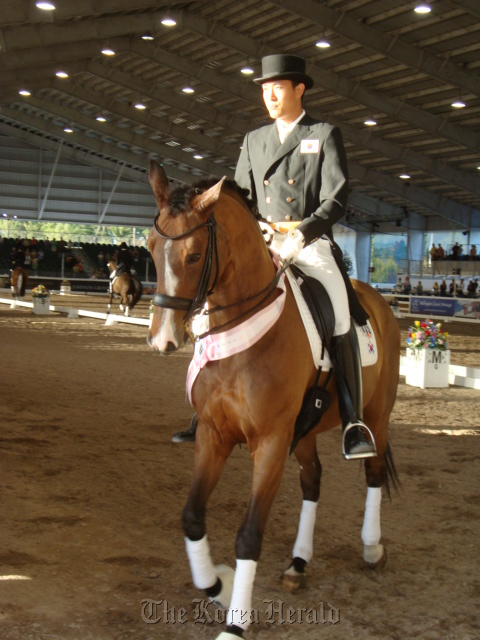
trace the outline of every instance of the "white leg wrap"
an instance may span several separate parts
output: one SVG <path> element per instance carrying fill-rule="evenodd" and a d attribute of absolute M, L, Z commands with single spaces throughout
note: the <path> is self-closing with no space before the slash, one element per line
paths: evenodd
<path fill-rule="evenodd" d="M 378 545 L 381 536 L 380 519 L 381 493 L 381 488 L 368 487 L 367 494 L 363 526 L 362 531 L 362 540 L 365 546 Z"/>
<path fill-rule="evenodd" d="M 211 557 L 207 536 L 206 534 L 200 541 L 193 541 L 186 537 L 185 540 L 187 555 L 189 559 L 190 566 L 194 585 L 199 589 L 206 589 L 215 585 L 217 581 L 217 575 Z"/>
<path fill-rule="evenodd" d="M 235 625 L 245 630 L 250 626 L 252 615 L 252 594 L 257 564 L 257 562 L 252 560 L 245 560 L 237 559 L 235 576 L 232 597 L 230 607 L 227 614 L 227 625 Z"/>
<path fill-rule="evenodd" d="M 298 531 L 296 541 L 293 550 L 293 557 L 298 557 L 308 562 L 310 561 L 313 555 L 313 539 L 316 516 L 317 502 L 303 500 L 300 518 Z"/>

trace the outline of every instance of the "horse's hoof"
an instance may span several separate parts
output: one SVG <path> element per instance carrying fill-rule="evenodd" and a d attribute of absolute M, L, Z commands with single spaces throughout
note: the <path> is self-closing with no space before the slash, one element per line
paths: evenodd
<path fill-rule="evenodd" d="M 381 549 L 381 555 L 377 560 L 375 556 L 379 554 L 375 554 L 369 553 L 368 545 L 364 549 L 364 559 L 367 567 L 372 570 L 378 570 L 382 569 L 385 565 L 387 561 L 387 553 L 385 547 L 382 545 L 378 545 Z"/>
<path fill-rule="evenodd" d="M 223 564 L 221 565 L 215 565 L 216 576 L 222 581 L 222 587 L 220 593 L 216 596 L 208 599 L 212 602 L 226 610 L 229 608 L 232 595 L 235 571 L 229 566 Z"/>
<path fill-rule="evenodd" d="M 283 574 L 281 580 L 283 589 L 290 593 L 294 593 L 300 589 L 305 588 L 306 584 L 306 574 L 296 571 L 292 564 Z"/>

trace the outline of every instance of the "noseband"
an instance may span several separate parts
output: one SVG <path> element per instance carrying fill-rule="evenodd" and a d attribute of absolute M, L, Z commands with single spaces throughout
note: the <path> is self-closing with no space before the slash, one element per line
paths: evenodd
<path fill-rule="evenodd" d="M 154 293 L 152 297 L 152 304 L 159 307 L 177 310 L 185 310 L 186 314 L 184 320 L 184 325 L 197 313 L 204 308 L 207 298 L 213 291 L 217 283 L 219 272 L 217 238 L 217 225 L 212 211 L 206 222 L 189 229 L 182 233 L 174 236 L 168 236 L 162 233 L 158 226 L 157 220 L 159 216 L 156 217 L 154 224 L 155 231 L 162 239 L 169 240 L 178 240 L 188 236 L 203 228 L 208 228 L 208 237 L 207 248 L 204 262 L 196 295 L 193 299 L 158 293 Z M 210 288 L 209 287 L 213 265 L 214 256 L 215 257 L 216 267 L 215 276 L 212 284 Z"/>

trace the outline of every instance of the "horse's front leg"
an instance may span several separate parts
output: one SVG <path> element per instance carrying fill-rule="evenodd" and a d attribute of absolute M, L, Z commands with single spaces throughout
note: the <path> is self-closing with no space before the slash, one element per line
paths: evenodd
<path fill-rule="evenodd" d="M 252 606 L 252 594 L 256 570 L 261 551 L 263 535 L 269 512 L 278 489 L 283 473 L 288 446 L 286 439 L 272 436 L 263 439 L 252 453 L 254 464 L 252 488 L 248 508 L 242 524 L 237 534 L 236 543 L 236 568 L 231 602 L 227 615 L 227 629 L 216 640 L 224 640 L 238 636 L 242 637 L 244 632 L 250 625 L 253 617 Z"/>
<path fill-rule="evenodd" d="M 230 602 L 233 583 L 233 569 L 223 565 L 214 566 L 211 556 L 206 531 L 205 521 L 206 507 L 208 500 L 220 477 L 226 461 L 232 450 L 232 446 L 221 443 L 216 432 L 205 427 L 199 419 L 196 436 L 194 475 L 188 498 L 183 513 L 183 526 L 185 537 L 186 549 L 189 561 L 194 585 L 198 588 L 204 590 L 209 599 L 219 604 L 226 610 Z"/>
<path fill-rule="evenodd" d="M 293 592 L 306 585 L 305 567 L 313 555 L 313 542 L 317 505 L 320 493 L 320 489 L 322 469 L 316 447 L 316 436 L 310 433 L 299 442 L 295 450 L 295 455 L 300 467 L 300 479 L 303 496 L 302 508 L 300 518 L 296 541 L 293 548 L 292 561 L 287 570 L 282 574 L 282 585 L 287 591 Z"/>

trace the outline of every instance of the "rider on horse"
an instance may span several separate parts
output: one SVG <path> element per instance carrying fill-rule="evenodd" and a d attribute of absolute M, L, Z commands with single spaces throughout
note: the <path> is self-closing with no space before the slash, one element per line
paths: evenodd
<path fill-rule="evenodd" d="M 362 410 L 362 392 L 360 355 L 351 336 L 351 311 L 344 278 L 338 266 L 340 250 L 333 242 L 332 228 L 345 214 L 348 195 L 347 161 L 340 130 L 326 123 L 317 121 L 306 114 L 302 106 L 303 93 L 313 85 L 313 79 L 305 73 L 305 60 L 295 55 L 268 55 L 262 59 L 262 77 L 253 80 L 262 85 L 264 102 L 274 123 L 263 127 L 246 135 L 235 173 L 235 181 L 248 191 L 251 198 L 256 200 L 260 215 L 269 222 L 299 221 L 299 225 L 290 231 L 281 245 L 277 248 L 284 262 L 297 264 L 305 273 L 318 279 L 329 294 L 335 315 L 335 327 L 330 354 L 336 380 L 340 411 L 343 427 L 343 448 L 346 459 L 376 456 L 376 449 L 372 434 L 360 418 Z M 175 434 L 174 441 L 194 440 L 195 416 L 188 431 Z"/>
<path fill-rule="evenodd" d="M 131 270 L 133 263 L 133 257 L 127 246 L 126 242 L 122 242 L 119 249 L 116 254 L 115 259 L 114 257 L 117 267 L 110 273 L 110 288 L 115 278 L 127 272 L 129 275 L 133 275 Z"/>

